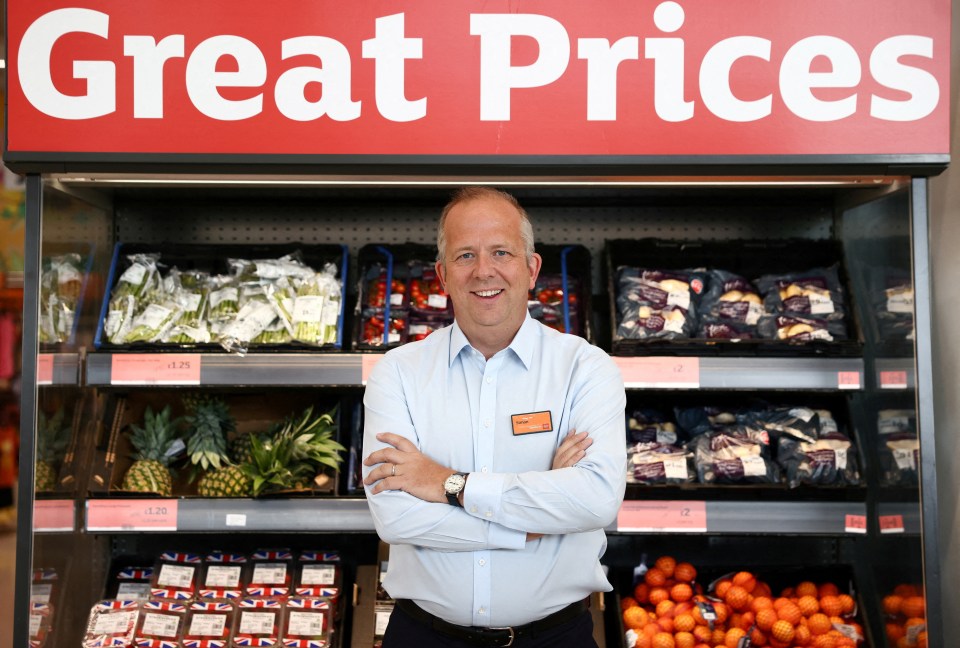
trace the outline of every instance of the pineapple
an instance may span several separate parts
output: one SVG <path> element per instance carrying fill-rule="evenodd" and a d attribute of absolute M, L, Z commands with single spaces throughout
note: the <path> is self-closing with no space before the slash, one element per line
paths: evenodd
<path fill-rule="evenodd" d="M 256 436 L 251 437 L 251 461 L 241 465 L 241 469 L 251 480 L 251 494 L 255 497 L 268 493 L 289 490 L 303 490 L 312 475 L 312 469 L 308 464 L 292 459 L 294 442 L 289 438 L 279 438 L 262 441 Z"/>
<path fill-rule="evenodd" d="M 178 427 L 180 419 L 171 419 L 171 409 L 168 405 L 156 415 L 148 405 L 145 414 L 144 426 L 131 425 L 130 440 L 137 452 L 133 455 L 135 461 L 123 477 L 122 489 L 129 491 L 153 493 L 168 497 L 172 495 L 172 477 L 169 465 L 182 448 L 183 442 L 179 437 Z"/>
<path fill-rule="evenodd" d="M 238 435 L 229 441 L 228 446 L 228 455 L 231 461 L 238 465 L 251 461 L 251 454 L 252 438 L 255 433 L 245 433 Z M 263 442 L 269 437 L 265 434 L 257 434 L 258 438 Z"/>
<path fill-rule="evenodd" d="M 71 430 L 65 423 L 65 411 L 60 407 L 53 416 L 49 417 L 40 409 L 37 413 L 37 456 L 35 464 L 35 490 L 39 492 L 55 490 L 57 481 L 57 473 L 60 463 L 64 458 L 71 434 Z"/>
<path fill-rule="evenodd" d="M 199 496 L 212 498 L 233 497 L 247 497 L 251 494 L 252 481 L 238 465 L 227 465 L 220 469 L 207 472 L 198 482 L 197 491 Z"/>
<path fill-rule="evenodd" d="M 189 413 L 186 418 L 188 423 L 187 453 L 195 471 L 214 469 L 218 469 L 231 464 L 227 454 L 227 435 L 235 431 L 236 425 L 225 402 L 219 398 L 207 396 L 194 396 L 183 399 Z"/>

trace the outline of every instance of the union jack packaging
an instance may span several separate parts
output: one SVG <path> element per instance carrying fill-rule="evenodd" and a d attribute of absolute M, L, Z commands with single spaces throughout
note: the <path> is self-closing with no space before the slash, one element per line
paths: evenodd
<path fill-rule="evenodd" d="M 151 600 L 142 603 L 136 629 L 134 635 L 134 645 L 138 648 L 179 648 L 179 641 L 183 631 L 186 612 L 186 605 L 180 602 L 165 600 Z"/>
<path fill-rule="evenodd" d="M 85 635 L 82 644 L 83 648 L 126 648 L 132 645 L 134 633 L 139 615 L 141 602 L 135 599 L 121 600 L 112 599 L 99 601 L 92 606 L 89 616 Z"/>
<path fill-rule="evenodd" d="M 239 600 L 236 624 L 233 634 L 233 646 L 237 648 L 275 648 L 279 643 L 283 605 L 282 600 L 278 598 L 248 598 Z"/>

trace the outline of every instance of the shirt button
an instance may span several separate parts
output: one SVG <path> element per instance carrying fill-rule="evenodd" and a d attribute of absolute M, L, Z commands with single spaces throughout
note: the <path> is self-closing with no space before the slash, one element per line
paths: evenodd
<path fill-rule="evenodd" d="M 485 466 L 483 466 L 481 470 L 482 473 L 486 473 L 488 472 L 488 468 Z"/>
<path fill-rule="evenodd" d="M 485 559 L 482 559 L 482 558 L 478 560 L 478 564 L 483 567 L 486 563 Z"/>
<path fill-rule="evenodd" d="M 492 383 L 492 377 L 487 377 L 486 379 L 486 383 L 488 384 Z"/>
<path fill-rule="evenodd" d="M 490 427 L 490 420 L 488 419 L 484 421 L 484 426 L 486 427 Z"/>
<path fill-rule="evenodd" d="M 485 514 L 485 516 L 489 518 L 492 517 L 492 512 L 488 511 Z"/>
<path fill-rule="evenodd" d="M 480 615 L 484 615 L 485 614 L 485 610 L 482 606 L 481 608 L 479 608 L 478 612 Z"/>
<path fill-rule="evenodd" d="M 470 509 L 470 510 L 472 513 L 476 513 L 477 512 L 477 508 L 476 506 L 472 506 Z"/>

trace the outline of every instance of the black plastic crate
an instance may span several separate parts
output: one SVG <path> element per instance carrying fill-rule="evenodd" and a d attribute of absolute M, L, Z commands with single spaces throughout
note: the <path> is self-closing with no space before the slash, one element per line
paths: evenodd
<path fill-rule="evenodd" d="M 562 299 L 545 313 L 546 317 L 536 317 L 546 324 L 563 332 L 578 335 L 595 344 L 591 289 L 592 284 L 591 263 L 591 254 L 585 246 L 578 244 L 568 245 L 537 245 L 536 250 L 543 260 L 536 287 L 531 291 L 530 310 L 533 316 L 540 307 L 541 288 L 553 285 L 562 291 Z"/>

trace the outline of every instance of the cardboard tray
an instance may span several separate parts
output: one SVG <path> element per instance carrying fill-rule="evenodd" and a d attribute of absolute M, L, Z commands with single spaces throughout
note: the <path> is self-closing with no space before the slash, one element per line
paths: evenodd
<path fill-rule="evenodd" d="M 169 403 L 174 417 L 183 415 L 182 390 L 150 390 L 123 394 L 112 394 L 105 406 L 100 438 L 94 451 L 94 461 L 88 489 L 90 497 L 144 497 L 145 494 L 122 490 L 123 476 L 132 464 L 134 450 L 128 436 L 130 423 L 142 425 L 145 410 L 149 405 L 156 413 Z M 339 404 L 335 420 L 337 430 L 334 438 L 349 449 L 349 440 L 345 441 L 342 429 L 343 404 L 338 400 L 320 402 L 309 392 L 298 392 L 265 390 L 254 394 L 222 394 L 238 424 L 236 434 L 264 431 L 290 413 L 299 413 L 312 403 L 315 412 L 322 413 Z M 340 491 L 341 469 L 324 482 L 306 490 L 296 490 L 264 495 L 261 498 L 336 496 Z M 175 463 L 176 471 L 173 482 L 173 497 L 196 497 L 196 482 L 189 483 L 190 466 L 184 456 Z M 349 452 L 343 452 L 344 466 Z"/>
<path fill-rule="evenodd" d="M 279 244 L 237 244 L 223 245 L 201 244 L 151 244 L 118 242 L 114 249 L 98 321 L 94 342 L 95 348 L 102 351 L 179 351 L 187 348 L 197 351 L 208 352 L 225 351 L 222 346 L 216 343 L 190 345 L 140 342 L 122 345 L 113 344 L 106 339 L 104 327 L 113 288 L 129 264 L 128 255 L 139 253 L 159 253 L 164 273 L 174 266 L 181 270 L 200 270 L 216 274 L 229 274 L 228 259 L 234 258 L 251 259 L 275 259 L 298 251 L 304 263 L 318 271 L 327 262 L 337 265 L 341 291 L 340 310 L 338 321 L 337 341 L 333 344 L 314 346 L 294 341 L 279 345 L 263 344 L 249 345 L 252 352 L 303 350 L 321 351 L 342 348 L 343 328 L 347 281 L 348 251 L 346 245 L 289 243 Z"/>
<path fill-rule="evenodd" d="M 636 240 L 607 240 L 605 246 L 605 265 L 613 355 L 626 356 L 644 355 L 781 356 L 826 356 L 857 357 L 862 355 L 863 339 L 849 279 L 844 264 L 842 247 L 838 241 L 802 239 L 705 241 L 669 240 L 648 238 Z M 655 339 L 618 339 L 617 287 L 616 282 L 618 268 L 625 266 L 663 270 L 720 269 L 735 273 L 753 281 L 763 275 L 806 271 L 804 270 L 839 265 L 839 277 L 844 296 L 846 314 L 845 321 L 847 340 L 794 343 L 769 339 L 758 339 L 737 341 L 695 338 L 671 340 Z"/>

